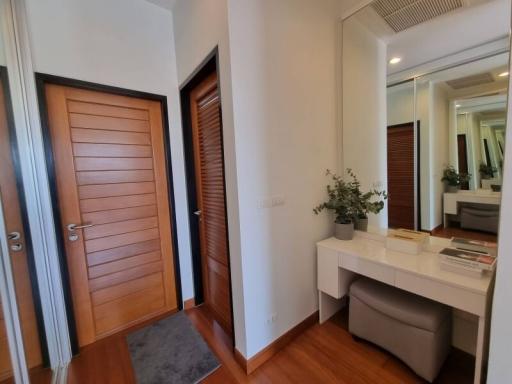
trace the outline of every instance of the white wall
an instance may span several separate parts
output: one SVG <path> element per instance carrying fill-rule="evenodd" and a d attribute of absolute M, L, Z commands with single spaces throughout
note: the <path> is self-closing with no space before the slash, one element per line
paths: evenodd
<path fill-rule="evenodd" d="M 231 82 L 231 61 L 228 28 L 228 9 L 226 0 L 180 0 L 173 9 L 174 30 L 176 49 L 176 56 L 179 84 L 182 85 L 212 51 L 218 46 L 219 64 L 218 68 L 221 94 L 223 129 L 225 168 L 226 193 L 229 233 L 230 260 L 233 302 L 233 309 L 236 347 L 242 352 L 246 351 L 245 323 L 242 270 L 240 244 L 240 233 L 237 173 L 235 149 L 235 134 L 233 122 L 233 108 Z"/>
<path fill-rule="evenodd" d="M 343 24 L 343 163 L 345 168 L 351 168 L 360 179 L 362 187 L 367 190 L 378 184 L 387 190 L 387 162 L 386 81 L 386 45 L 373 34 L 355 18 L 349 18 Z M 387 227 L 387 205 L 378 215 L 369 215 L 369 225 L 377 227 Z"/>
<path fill-rule="evenodd" d="M 430 225 L 430 214 L 431 208 L 430 193 L 430 174 L 431 170 L 430 159 L 430 154 L 432 145 L 430 134 L 432 124 L 430 111 L 431 107 L 431 103 L 430 82 L 426 81 L 417 81 L 416 92 L 416 119 L 420 121 L 420 152 L 419 156 L 420 164 L 420 195 L 421 205 L 420 209 L 421 213 L 421 229 L 429 229 Z"/>
<path fill-rule="evenodd" d="M 230 0 L 228 5 L 237 170 L 240 218 L 240 225 L 246 329 L 246 350 L 241 353 L 249 358 L 318 309 L 316 282 L 316 257 L 315 242 L 330 235 L 332 231 L 332 217 L 325 215 L 315 216 L 311 208 L 326 198 L 325 185 L 328 181 L 324 176 L 326 168 L 335 169 L 337 156 L 336 97 L 336 20 L 338 8 L 337 1 L 281 0 Z M 270 196 L 283 196 L 285 201 L 284 205 L 260 210 L 257 203 Z M 277 316 L 275 323 L 266 323 L 273 313 Z"/>
<path fill-rule="evenodd" d="M 492 313 L 488 376 L 487 382 L 491 384 L 512 383 L 512 364 L 510 364 L 510 346 L 512 338 L 512 308 L 511 304 L 512 280 L 509 275 L 512 268 L 512 239 L 510 235 L 512 230 L 512 140 L 506 140 L 504 168 L 499 237 L 498 266 L 496 276 Z M 508 111 L 512 111 L 512 87 L 509 87 L 508 98 Z M 510 133 L 512 123 L 512 113 L 507 115 L 507 129 Z"/>
<path fill-rule="evenodd" d="M 387 126 L 409 123 L 414 121 L 414 82 L 409 82 L 404 84 L 398 85 L 387 89 L 387 98 L 386 102 L 387 110 Z"/>
<path fill-rule="evenodd" d="M 28 25 L 35 71 L 50 74 L 163 95 L 167 97 L 169 115 L 174 189 L 183 297 L 186 299 L 193 296 L 191 269 L 190 246 L 188 235 L 187 209 L 177 77 L 174 53 L 174 45 L 171 13 L 144 0 L 45 0 L 27 0 Z"/>
<path fill-rule="evenodd" d="M 423 229 L 431 230 L 437 227 L 443 223 L 443 209 L 442 205 L 444 189 L 444 184 L 441 180 L 443 174 L 443 170 L 448 163 L 449 159 L 449 150 L 448 146 L 449 134 L 449 106 L 450 102 L 445 92 L 440 84 L 431 83 L 430 92 L 431 90 L 430 131 L 430 141 L 431 143 L 429 156 L 430 166 L 429 193 L 430 207 L 428 227 L 424 227 Z"/>
<path fill-rule="evenodd" d="M 3 39 L 0 39 L 0 65 L 4 66 L 8 65 L 6 63 L 5 51 L 5 48 L 3 44 Z"/>

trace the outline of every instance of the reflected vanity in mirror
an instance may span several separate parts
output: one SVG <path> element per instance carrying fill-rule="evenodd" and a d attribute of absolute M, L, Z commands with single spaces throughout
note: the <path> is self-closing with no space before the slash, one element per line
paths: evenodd
<path fill-rule="evenodd" d="M 379 214 L 369 218 L 368 233 L 358 233 L 354 241 L 362 245 L 357 256 L 341 242 L 319 242 L 319 271 L 326 267 L 330 252 L 337 251 L 339 269 L 348 275 L 337 277 L 339 291 L 328 293 L 328 287 L 319 287 L 321 319 L 340 306 L 332 298 L 343 297 L 353 275 L 363 275 L 453 308 L 450 344 L 474 357 L 465 366 L 474 367 L 473 383 L 480 383 L 485 374 L 486 350 L 494 271 L 474 276 L 443 268 L 442 248 L 454 246 L 453 238 L 485 242 L 495 251 L 498 234 L 505 147 L 509 80 L 509 58 L 510 0 L 411 2 L 376 0 L 343 20 L 342 37 L 342 144 L 342 169 L 350 168 L 360 178 L 362 189 L 383 188 L 389 193 L 386 208 Z M 417 255 L 406 255 L 386 247 L 385 238 L 397 228 L 423 232 L 429 244 Z"/>
<path fill-rule="evenodd" d="M 504 148 L 506 133 L 505 126 L 508 83 L 508 51 L 433 72 L 387 87 L 387 157 L 388 161 L 387 180 L 390 197 L 388 208 L 388 226 L 431 231 L 434 235 L 446 237 L 457 236 L 496 242 L 497 236 Z"/>
<path fill-rule="evenodd" d="M 343 21 L 343 106 L 343 168 L 353 168 L 365 187 L 384 186 L 389 194 L 386 210 L 378 217 L 370 218 L 370 226 L 382 228 L 404 228 L 429 232 L 434 235 L 449 238 L 456 236 L 496 242 L 497 238 L 504 145 L 506 138 L 506 112 L 508 81 L 508 29 L 511 22 L 499 12 L 506 13 L 510 6 L 508 1 L 494 0 L 446 5 L 447 9 L 420 9 L 417 20 L 409 19 L 405 11 L 383 1 L 375 1 Z M 493 16 L 493 25 L 483 31 L 476 20 Z"/>

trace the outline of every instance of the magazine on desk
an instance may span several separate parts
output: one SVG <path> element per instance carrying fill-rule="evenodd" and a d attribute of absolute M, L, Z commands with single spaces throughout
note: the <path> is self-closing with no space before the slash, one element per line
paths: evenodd
<path fill-rule="evenodd" d="M 444 248 L 440 253 L 440 260 L 445 263 L 462 267 L 466 269 L 481 270 L 493 271 L 495 267 L 496 263 L 496 257 L 486 254 L 475 252 L 458 249 L 450 248 Z"/>
<path fill-rule="evenodd" d="M 488 254 L 492 256 L 497 256 L 497 242 L 492 242 L 459 238 L 454 237 L 451 241 L 452 247 L 463 250 L 471 251 Z"/>

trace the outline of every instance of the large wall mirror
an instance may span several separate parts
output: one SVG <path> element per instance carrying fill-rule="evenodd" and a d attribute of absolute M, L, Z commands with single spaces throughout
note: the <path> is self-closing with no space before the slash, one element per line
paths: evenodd
<path fill-rule="evenodd" d="M 343 128 L 343 168 L 352 168 L 366 188 L 378 186 L 385 188 L 389 195 L 385 210 L 379 215 L 370 218 L 370 226 L 384 228 L 405 228 L 430 232 L 434 235 L 448 238 L 453 236 L 493 241 L 497 239 L 503 168 L 503 157 L 507 132 L 506 126 L 509 56 L 510 0 L 417 2 L 376 0 L 343 21 L 343 99 L 342 104 Z"/>

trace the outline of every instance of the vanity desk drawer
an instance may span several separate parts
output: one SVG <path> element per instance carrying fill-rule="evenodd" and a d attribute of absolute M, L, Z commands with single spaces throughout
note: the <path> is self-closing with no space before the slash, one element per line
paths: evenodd
<path fill-rule="evenodd" d="M 480 316 L 485 315 L 486 301 L 486 296 L 427 278 L 419 276 L 415 274 L 401 271 L 396 271 L 395 280 L 395 286 L 399 288 L 450 306 Z"/>
<path fill-rule="evenodd" d="M 363 275 L 386 284 L 393 285 L 395 284 L 395 269 L 391 267 L 358 257 L 350 254 L 340 253 L 340 264 L 341 268 Z"/>

